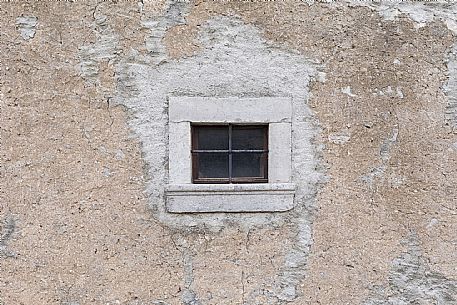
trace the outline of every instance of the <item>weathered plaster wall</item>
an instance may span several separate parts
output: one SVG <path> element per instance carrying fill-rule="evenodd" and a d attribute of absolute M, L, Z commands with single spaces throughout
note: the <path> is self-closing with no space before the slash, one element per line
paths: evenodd
<path fill-rule="evenodd" d="M 0 2 L 0 124 L 0 304 L 339 304 L 457 304 L 457 221 L 456 56 L 457 8 L 456 4 L 335 2 L 329 4 L 296 1 L 276 2 L 207 1 L 29 2 Z M 169 215 L 164 209 L 163 187 L 167 182 L 167 96 L 284 96 L 293 97 L 293 175 L 298 187 L 295 210 L 278 214 Z"/>

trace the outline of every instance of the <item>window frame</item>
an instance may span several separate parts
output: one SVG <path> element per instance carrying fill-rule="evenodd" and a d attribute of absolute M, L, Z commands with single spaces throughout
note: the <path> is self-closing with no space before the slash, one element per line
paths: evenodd
<path fill-rule="evenodd" d="M 231 184 L 254 183 L 268 183 L 268 177 L 269 145 L 268 141 L 269 137 L 269 124 L 265 123 L 251 123 L 247 124 L 239 123 L 191 123 L 191 147 L 192 169 L 192 183 L 197 184 Z M 198 155 L 202 153 L 228 153 L 228 178 L 199 178 L 198 175 L 199 170 L 198 163 Z M 217 149 L 215 150 L 210 150 L 198 149 L 197 130 L 200 127 L 217 127 L 220 126 L 226 126 L 228 129 L 228 150 Z M 263 173 L 263 177 L 233 177 L 233 153 L 258 153 L 262 154 L 260 166 Z M 238 149 L 232 149 L 232 132 L 234 125 L 237 128 L 242 128 L 263 127 L 263 149 L 244 150 Z"/>
<path fill-rule="evenodd" d="M 231 97 L 169 96 L 168 101 L 168 181 L 165 192 L 166 196 L 166 211 L 170 213 L 235 213 L 258 212 L 281 212 L 290 210 L 294 207 L 295 187 L 292 172 L 292 97 Z M 250 125 L 261 124 L 268 124 L 268 183 L 240 183 L 236 184 L 220 183 L 199 184 L 192 183 L 191 124 L 227 124 L 229 123 Z"/>

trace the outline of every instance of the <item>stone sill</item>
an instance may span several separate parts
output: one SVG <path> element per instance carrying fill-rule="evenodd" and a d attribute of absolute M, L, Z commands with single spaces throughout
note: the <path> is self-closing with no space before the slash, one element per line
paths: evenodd
<path fill-rule="evenodd" d="M 171 213 L 203 213 L 226 212 L 280 212 L 287 211 L 293 208 L 293 204 L 295 189 L 295 185 L 291 183 L 273 183 L 271 184 L 173 184 L 167 186 L 166 195 L 167 200 L 166 205 L 167 211 Z"/>

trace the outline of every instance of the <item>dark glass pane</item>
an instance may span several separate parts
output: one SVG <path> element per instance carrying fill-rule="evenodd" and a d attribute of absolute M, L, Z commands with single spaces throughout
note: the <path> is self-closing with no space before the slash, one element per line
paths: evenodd
<path fill-rule="evenodd" d="M 196 138 L 197 142 L 193 149 L 210 150 L 228 150 L 228 126 L 193 126 L 196 133 Z"/>
<path fill-rule="evenodd" d="M 264 149 L 264 143 L 266 136 L 266 126 L 232 126 L 232 149 L 235 150 L 239 149 L 245 150 Z"/>
<path fill-rule="evenodd" d="M 229 178 L 228 161 L 228 153 L 199 153 L 193 156 L 197 158 L 198 168 L 198 178 Z"/>
<path fill-rule="evenodd" d="M 232 153 L 232 174 L 234 178 L 239 177 L 259 177 L 264 178 L 265 155 L 260 153 Z"/>

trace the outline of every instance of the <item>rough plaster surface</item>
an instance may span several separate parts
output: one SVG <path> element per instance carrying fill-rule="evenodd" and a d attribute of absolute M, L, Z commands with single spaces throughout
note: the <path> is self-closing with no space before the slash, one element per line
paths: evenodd
<path fill-rule="evenodd" d="M 120 82 L 136 85 L 122 89 L 115 101 L 124 105 L 133 112 L 130 125 L 142 141 L 144 158 L 148 166 L 149 178 L 147 190 L 151 206 L 157 219 L 172 227 L 188 230 L 193 227 L 201 227 L 213 230 L 219 230 L 229 222 L 236 224 L 246 232 L 262 224 L 281 225 L 286 221 L 297 225 L 295 238 L 298 248 L 283 248 L 286 255 L 283 269 L 290 273 L 285 276 L 278 274 L 278 278 L 264 279 L 271 284 L 277 286 L 271 294 L 283 299 L 294 299 L 296 287 L 303 271 L 296 272 L 306 255 L 310 241 L 309 237 L 310 216 L 307 211 L 313 204 L 313 198 L 320 175 L 315 169 L 317 161 L 314 152 L 315 148 L 311 141 L 316 132 L 312 115 L 306 105 L 308 94 L 307 84 L 316 71 L 312 62 L 302 56 L 282 51 L 267 44 L 260 36 L 256 28 L 244 24 L 235 18 L 227 18 L 217 17 L 206 22 L 198 38 L 205 50 L 199 55 L 178 61 L 172 60 L 156 66 L 154 60 L 146 64 L 134 62 L 120 65 Z M 224 214 L 202 215 L 173 215 L 166 212 L 164 204 L 164 192 L 167 181 L 166 165 L 167 161 L 167 100 L 169 96 L 236 97 L 291 97 L 293 102 L 294 116 L 292 124 L 293 139 L 292 156 L 294 167 L 294 178 L 297 182 L 296 203 L 297 208 L 291 214 Z M 168 12 L 173 15 L 176 11 L 170 8 Z M 239 297 L 236 293 L 231 298 Z"/>
<path fill-rule="evenodd" d="M 398 257 L 393 260 L 388 282 L 386 286 L 375 287 L 373 294 L 362 304 L 367 305 L 382 305 L 393 304 L 397 305 L 406 304 L 440 304 L 438 305 L 456 304 L 457 300 L 457 281 L 449 279 L 439 273 L 432 271 L 423 255 L 420 243 L 416 234 L 412 233 L 405 238 L 402 242 L 405 246 L 407 250 Z"/>
<path fill-rule="evenodd" d="M 456 5 L 451 3 L 361 2 L 217 2 L 90 1 L 84 2 L 1 2 L 0 105 L 0 304 L 164 304 L 368 304 L 455 304 L 457 271 L 457 190 L 457 139 L 455 135 Z M 171 216 L 163 211 L 163 186 L 166 182 L 167 95 L 215 96 L 291 96 L 294 102 L 293 139 L 293 180 L 299 184 L 296 210 L 282 214 L 251 215 Z M 327 176 L 325 185 L 316 186 L 322 176 Z"/>
<path fill-rule="evenodd" d="M 198 56 L 178 61 L 172 61 L 158 65 L 137 63 L 121 65 L 120 82 L 135 84 L 135 88 L 121 88 L 120 97 L 114 101 L 123 104 L 133 111 L 130 125 L 142 139 L 144 156 L 149 168 L 149 183 L 148 191 L 151 204 L 157 212 L 157 216 L 164 219 L 172 217 L 168 223 L 172 226 L 191 225 L 199 222 L 199 216 L 183 217 L 181 221 L 163 211 L 163 193 L 167 175 L 166 170 L 167 154 L 166 150 L 167 136 L 167 96 L 177 95 L 181 96 L 224 97 L 240 96 L 245 97 L 282 97 L 287 96 L 293 99 L 294 107 L 295 125 L 304 127 L 293 131 L 295 140 L 293 152 L 297 165 L 300 161 L 302 166 L 300 171 L 295 170 L 295 175 L 306 175 L 311 177 L 305 180 L 296 179 L 300 184 L 302 197 L 304 192 L 313 194 L 313 186 L 319 174 L 314 174 L 314 164 L 313 147 L 309 142 L 315 131 L 312 124 L 312 116 L 306 106 L 307 94 L 307 86 L 311 75 L 315 73 L 313 66 L 306 58 L 293 54 L 289 54 L 268 46 L 259 36 L 255 28 L 245 25 L 235 19 L 217 18 L 208 21 L 200 37 L 202 44 L 208 44 L 207 51 Z M 203 219 L 201 223 L 210 225 L 220 223 L 218 219 L 229 218 L 242 222 L 244 217 L 266 220 L 283 217 L 273 214 L 253 216 L 237 215 L 217 215 Z M 296 77 L 301 73 L 301 78 Z"/>
<path fill-rule="evenodd" d="M 457 34 L 457 3 L 442 1 L 427 4 L 426 2 L 421 3 L 400 2 L 364 3 L 356 3 L 356 5 L 365 5 L 377 12 L 386 20 L 396 20 L 403 15 L 406 15 L 412 19 L 416 28 L 422 27 L 433 21 L 441 21 L 446 24 L 447 28 L 455 34 Z M 457 43 L 454 43 L 446 58 L 448 69 L 447 73 L 448 79 L 444 87 L 444 91 L 448 99 L 447 105 L 445 113 L 446 124 L 450 126 L 454 132 L 457 125 L 457 83 L 456 78 L 457 56 L 456 58 Z"/>

